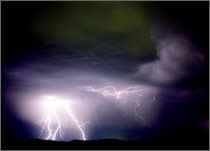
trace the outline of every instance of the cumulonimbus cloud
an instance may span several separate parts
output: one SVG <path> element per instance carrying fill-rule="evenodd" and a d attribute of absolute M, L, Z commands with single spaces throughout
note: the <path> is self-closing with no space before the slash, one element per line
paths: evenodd
<path fill-rule="evenodd" d="M 163 84 L 167 84 L 179 79 L 187 76 L 199 70 L 199 68 L 203 65 L 204 61 L 204 58 L 189 37 L 182 33 L 177 33 L 172 30 L 172 28 L 168 27 L 164 27 L 164 26 L 160 28 L 158 26 L 152 30 L 151 35 L 151 36 L 154 41 L 156 45 L 157 55 L 158 59 L 156 60 L 139 66 L 138 69 L 136 76 L 150 81 L 159 83 Z"/>

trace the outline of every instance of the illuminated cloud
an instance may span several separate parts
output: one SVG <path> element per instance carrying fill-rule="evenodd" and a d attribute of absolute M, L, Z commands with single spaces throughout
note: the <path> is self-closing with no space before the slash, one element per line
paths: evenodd
<path fill-rule="evenodd" d="M 157 59 L 151 62 L 144 64 L 139 65 L 138 71 L 135 75 L 140 78 L 145 79 L 152 81 L 156 83 L 165 84 L 169 84 L 175 82 L 175 81 L 188 76 L 197 72 L 204 63 L 204 58 L 197 48 L 190 39 L 190 38 L 185 35 L 185 34 L 173 31 L 171 27 L 166 26 L 158 27 L 162 25 L 160 24 L 159 26 L 154 26 L 156 27 L 152 30 L 151 35 L 153 39 L 156 44 L 157 54 Z"/>

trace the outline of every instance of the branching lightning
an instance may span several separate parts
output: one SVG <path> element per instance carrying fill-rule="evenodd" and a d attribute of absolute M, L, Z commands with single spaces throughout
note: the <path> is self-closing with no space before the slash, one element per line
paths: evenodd
<path fill-rule="evenodd" d="M 40 137 L 46 137 L 43 139 L 50 140 L 57 140 L 59 139 L 64 140 L 64 131 L 62 128 L 63 125 L 62 124 L 63 120 L 61 116 L 60 118 L 60 112 L 62 111 L 66 113 L 70 117 L 77 127 L 81 134 L 83 140 L 86 140 L 86 136 L 84 131 L 83 128 L 84 127 L 86 123 L 84 123 L 80 122 L 72 112 L 69 107 L 69 105 L 68 101 L 58 100 L 55 97 L 51 96 L 47 96 L 49 97 L 45 97 L 45 99 L 43 103 L 45 117 L 43 119 L 39 121 L 39 125 L 42 127 L 40 133 L 41 131 Z"/>
<path fill-rule="evenodd" d="M 135 103 L 134 110 L 135 115 L 138 115 L 144 120 L 138 113 L 137 109 L 141 106 L 139 98 L 140 97 L 144 96 L 146 90 L 147 92 L 149 89 L 137 87 L 129 87 L 122 90 L 117 90 L 115 87 L 111 86 L 107 86 L 97 89 L 96 89 L 91 86 L 86 87 L 86 89 L 89 92 L 102 94 L 105 97 L 111 96 L 115 98 L 116 100 L 121 100 L 125 101 L 124 103 L 134 102 Z M 132 96 L 136 96 L 128 99 L 125 97 L 130 95 L 132 94 Z M 154 93 L 153 101 L 153 103 L 156 99 L 155 95 Z M 123 102 L 119 101 L 118 103 L 122 103 Z M 147 105 L 147 102 L 146 103 Z"/>
<path fill-rule="evenodd" d="M 64 133 L 61 127 L 61 123 L 59 117 L 58 118 L 58 113 L 56 111 L 56 107 L 57 105 L 55 101 L 54 103 L 54 100 L 50 102 L 50 100 L 45 100 L 44 105 L 44 111 L 46 115 L 44 119 L 40 120 L 40 124 L 42 127 L 40 136 L 45 135 L 43 134 L 46 129 L 48 132 L 48 134 L 45 139 L 50 140 L 48 139 L 52 140 L 56 140 L 55 139 L 58 133 L 59 133 L 60 138 L 63 140 L 63 137 Z"/>
<path fill-rule="evenodd" d="M 106 86 L 99 89 L 95 89 L 91 86 L 87 87 L 86 86 L 86 90 L 89 92 L 95 92 L 103 94 L 103 96 L 113 96 L 117 99 L 121 99 L 123 95 L 128 94 L 126 95 L 131 94 L 133 94 L 131 93 L 138 95 L 138 96 L 142 96 L 142 94 L 137 94 L 137 92 L 145 91 L 147 89 L 142 89 L 135 87 L 129 87 L 120 91 L 116 91 L 118 90 L 112 86 Z"/>

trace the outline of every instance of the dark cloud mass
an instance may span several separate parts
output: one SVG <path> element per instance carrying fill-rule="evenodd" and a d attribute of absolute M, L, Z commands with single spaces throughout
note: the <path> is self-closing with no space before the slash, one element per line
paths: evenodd
<path fill-rule="evenodd" d="M 2 129 L 3 133 L 2 139 L 5 144 L 10 139 L 31 139 L 36 138 L 47 139 L 49 127 L 44 129 L 39 123 L 48 111 L 45 122 L 54 117 L 53 125 L 60 121 L 65 134 L 63 140 L 67 141 L 75 139 L 82 139 L 82 133 L 74 119 L 78 119 L 87 140 L 110 138 L 126 140 L 165 140 L 176 143 L 191 142 L 204 146 L 208 146 L 209 96 L 209 83 L 208 28 L 208 2 L 160 2 L 30 2 L 2 2 Z M 61 104 L 67 100 L 69 101 L 71 116 Z M 60 103 L 43 104 L 55 97 L 58 99 Z M 61 140 L 61 136 L 56 135 L 55 140 Z M 55 109 L 58 115 L 54 114 Z M 40 136 L 41 131 L 44 135 Z"/>

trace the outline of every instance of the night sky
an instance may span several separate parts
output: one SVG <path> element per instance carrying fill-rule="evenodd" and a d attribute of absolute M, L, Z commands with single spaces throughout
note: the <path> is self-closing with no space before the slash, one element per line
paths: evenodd
<path fill-rule="evenodd" d="M 195 142 L 208 142 L 209 126 L 209 2 L 204 2 L 1 2 L 2 30 L 2 69 L 2 91 L 1 100 L 2 140 L 11 139 L 30 139 L 37 138 L 46 139 L 47 129 L 43 130 L 44 135 L 40 136 L 41 126 L 37 123 L 45 115 L 43 104 L 46 97 L 57 97 L 57 103 L 65 99 L 69 100 L 71 111 L 78 120 L 84 123 L 83 128 L 87 140 L 113 138 L 124 140 L 158 140 L 165 139 L 173 141 L 184 140 Z M 75 139 L 82 139 L 79 129 L 60 105 L 56 104 L 56 111 L 59 115 L 60 121 L 63 125 L 64 141 L 69 141 Z M 130 87 L 135 88 L 135 92 L 127 91 L 118 98 L 116 94 L 110 94 Z M 110 85 L 115 88 L 106 88 L 99 91 L 93 91 Z M 61 140 L 57 135 L 55 140 Z M 54 107 L 51 103 L 46 106 Z M 109 95 L 104 94 L 105 90 Z"/>

